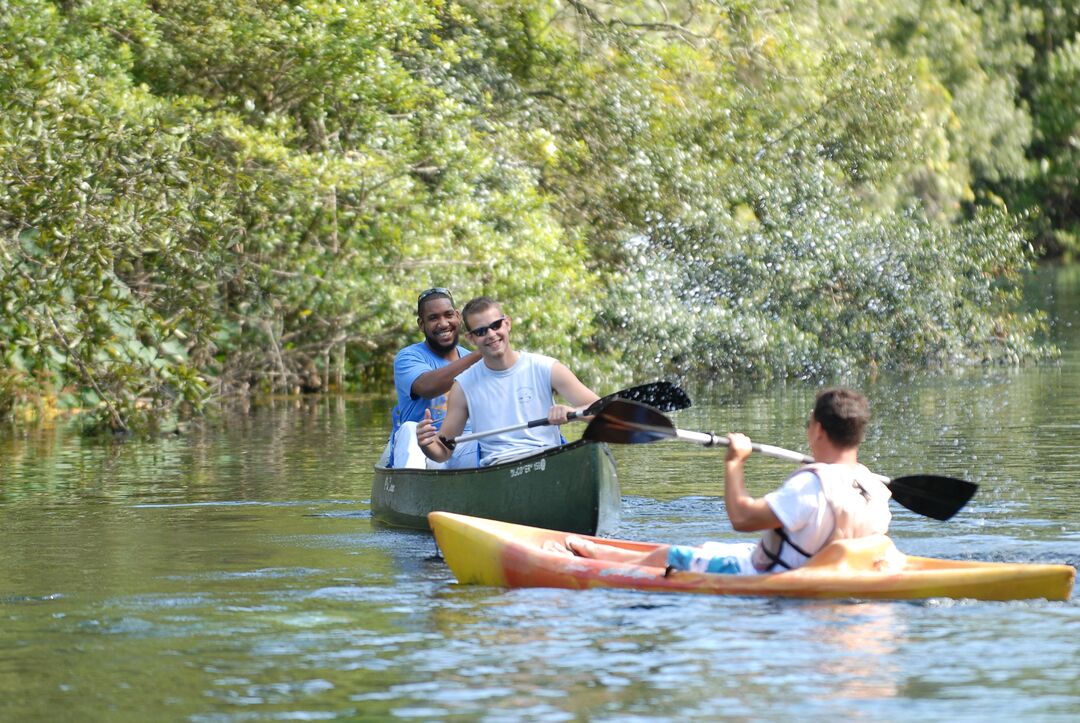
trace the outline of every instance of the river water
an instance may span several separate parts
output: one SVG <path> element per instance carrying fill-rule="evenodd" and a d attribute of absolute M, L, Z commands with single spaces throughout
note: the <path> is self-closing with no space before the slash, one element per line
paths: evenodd
<path fill-rule="evenodd" d="M 630 591 L 507 590 L 457 585 L 429 535 L 375 528 L 369 514 L 371 469 L 386 435 L 389 398 L 276 400 L 227 419 L 222 427 L 170 439 L 107 445 L 60 431 L 8 432 L 0 441 L 0 721 L 221 721 L 342 720 L 633 721 L 819 718 L 886 720 L 1074 720 L 1080 717 L 1080 604 L 1070 602 L 817 602 L 641 593 Z M 1033 299 L 1053 314 L 1061 361 L 1023 369 L 991 368 L 857 380 L 870 396 L 876 418 L 861 457 L 874 470 L 893 476 L 923 472 L 970 478 L 981 490 L 957 518 L 942 524 L 894 507 L 893 535 L 903 552 L 965 559 L 1080 563 L 1080 268 L 1043 271 Z M 674 441 L 615 449 L 625 499 L 619 537 L 691 543 L 707 539 L 737 539 L 723 515 L 721 453 Z M 760 442 L 804 450 L 803 427 L 814 385 L 794 382 L 745 393 L 690 389 L 695 405 L 673 416 L 682 429 L 744 431 Z M 751 493 L 763 494 L 791 469 L 780 461 L 754 458 L 746 468 Z"/>

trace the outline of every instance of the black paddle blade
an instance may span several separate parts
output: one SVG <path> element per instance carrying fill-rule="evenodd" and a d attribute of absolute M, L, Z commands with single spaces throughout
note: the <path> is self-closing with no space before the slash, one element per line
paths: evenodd
<path fill-rule="evenodd" d="M 931 475 L 912 475 L 891 479 L 887 484 L 895 500 L 904 507 L 918 514 L 944 521 L 950 519 L 968 502 L 978 489 L 977 485 L 971 482 L 955 478 Z"/>
<path fill-rule="evenodd" d="M 661 411 L 674 411 L 691 407 L 691 401 L 686 392 L 676 385 L 666 381 L 658 381 L 622 390 L 606 396 L 599 399 L 582 412 L 580 416 L 592 416 L 598 413 L 616 399 L 630 400 L 647 404 Z"/>
<path fill-rule="evenodd" d="M 662 412 L 675 411 L 691 407 L 691 401 L 687 394 L 678 386 L 666 381 L 659 381 L 642 385 L 618 392 L 614 395 L 619 399 L 634 401 L 646 404 Z"/>
<path fill-rule="evenodd" d="M 677 437 L 677 432 L 671 421 L 658 410 L 638 402 L 615 399 L 607 404 L 588 425 L 582 434 L 583 438 L 595 441 L 620 444 L 642 444 Z"/>

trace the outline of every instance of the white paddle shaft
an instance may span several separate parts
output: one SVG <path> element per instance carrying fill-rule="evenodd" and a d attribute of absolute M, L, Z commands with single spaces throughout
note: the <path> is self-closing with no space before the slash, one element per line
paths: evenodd
<path fill-rule="evenodd" d="M 757 452 L 780 459 L 802 464 L 811 464 L 815 462 L 814 458 L 791 450 L 766 444 L 752 443 L 752 449 Z M 675 429 L 677 438 L 698 443 L 707 446 L 729 446 L 729 441 L 726 436 Z M 887 484 L 891 479 L 883 475 L 873 474 L 883 483 Z"/>
<path fill-rule="evenodd" d="M 752 443 L 752 448 L 755 452 L 797 463 L 809 464 L 815 461 L 812 457 L 790 450 L 766 444 Z M 729 441 L 726 436 L 675 429 L 678 438 L 698 443 L 707 446 L 729 446 Z"/>
<path fill-rule="evenodd" d="M 462 435 L 454 438 L 453 442 L 456 444 L 498 434 L 539 426 L 545 426 L 550 424 L 547 419 L 539 419 L 527 422 L 489 430 Z M 582 412 L 571 412 L 568 416 L 568 422 L 582 416 Z"/>

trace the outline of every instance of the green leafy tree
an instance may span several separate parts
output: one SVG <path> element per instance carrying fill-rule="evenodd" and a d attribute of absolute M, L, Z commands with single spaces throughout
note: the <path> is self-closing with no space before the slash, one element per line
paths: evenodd
<path fill-rule="evenodd" d="M 985 3 L 726 1 L 604 4 L 581 0 L 220 1 L 0 0 L 0 332 L 0 412 L 36 398 L 86 410 L 92 427 L 149 427 L 234 394 L 386 385 L 395 349 L 415 337 L 414 299 L 428 285 L 451 286 L 461 300 L 483 292 L 507 302 L 522 346 L 565 358 L 590 381 L 663 372 L 716 377 L 819 375 L 864 366 L 897 367 L 1025 358 L 1045 353 L 1031 342 L 1041 319 L 1018 313 L 1014 276 L 1029 264 L 1029 248 L 1002 198 L 1068 199 L 1070 112 L 1029 114 L 1023 98 L 1067 99 L 1074 77 L 1071 46 L 1032 41 L 1050 7 Z M 1031 176 L 1032 128 L 1045 162 Z M 1042 57 L 1055 58 L 1044 75 L 1033 71 Z"/>

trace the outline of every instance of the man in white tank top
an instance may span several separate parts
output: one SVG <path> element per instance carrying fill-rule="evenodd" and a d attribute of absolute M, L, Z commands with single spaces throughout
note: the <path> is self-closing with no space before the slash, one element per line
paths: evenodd
<path fill-rule="evenodd" d="M 551 357 L 514 350 L 509 340 L 512 322 L 496 301 L 486 297 L 478 297 L 468 302 L 462 310 L 462 316 L 468 335 L 481 354 L 482 362 L 474 365 L 457 377 L 447 396 L 447 410 L 440 429 L 436 429 L 428 415 L 417 425 L 417 439 L 424 454 L 437 463 L 448 459 L 453 451 L 443 442 L 460 435 L 468 421 L 474 434 L 516 425 L 546 416 L 550 425 L 505 432 L 480 438 L 480 464 L 484 466 L 533 453 L 561 443 L 562 437 L 558 426 L 568 421 L 568 414 L 583 409 L 600 397 L 583 384 L 569 368 Z M 553 392 L 557 392 L 573 406 L 556 403 Z"/>

